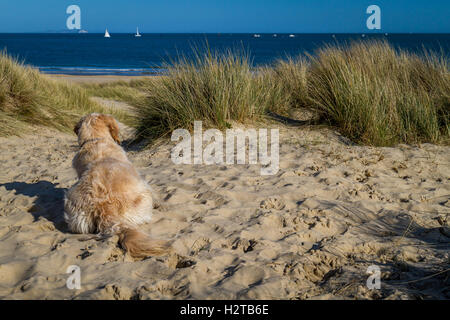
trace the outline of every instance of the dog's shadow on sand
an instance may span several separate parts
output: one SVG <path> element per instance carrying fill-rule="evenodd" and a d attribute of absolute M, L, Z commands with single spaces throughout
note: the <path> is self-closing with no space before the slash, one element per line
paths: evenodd
<path fill-rule="evenodd" d="M 16 195 L 23 195 L 28 197 L 35 198 L 29 205 L 25 205 L 27 211 L 31 213 L 36 221 L 42 217 L 54 223 L 55 227 L 62 232 L 67 232 L 68 230 L 67 226 L 64 220 L 64 196 L 67 189 L 58 187 L 58 184 L 43 180 L 34 183 L 20 182 L 11 182 L 0 184 L 0 188 L 4 187 L 9 191 L 14 190 Z"/>

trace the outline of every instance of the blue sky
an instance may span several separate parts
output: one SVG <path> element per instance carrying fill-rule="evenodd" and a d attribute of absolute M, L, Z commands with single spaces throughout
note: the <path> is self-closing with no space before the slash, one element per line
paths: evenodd
<path fill-rule="evenodd" d="M 103 32 L 106 27 L 112 32 L 133 32 L 138 25 L 141 32 L 212 32 L 234 33 L 243 32 L 255 33 L 274 32 L 280 33 L 323 32 L 335 33 L 344 32 L 371 32 L 366 27 L 366 7 L 375 4 L 381 8 L 381 32 L 439 32 L 450 33 L 450 0 L 378 0 L 374 1 L 356 0 L 201 0 L 74 0 L 0 0 L 0 32 L 34 32 L 61 31 L 66 28 L 66 7 L 76 3 L 81 9 L 82 28 L 92 32 Z"/>

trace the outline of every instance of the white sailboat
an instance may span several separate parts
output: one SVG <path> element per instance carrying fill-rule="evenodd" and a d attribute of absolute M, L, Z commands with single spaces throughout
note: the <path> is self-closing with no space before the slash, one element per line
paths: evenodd
<path fill-rule="evenodd" d="M 141 37 L 141 33 L 140 35 L 139 31 L 137 27 L 137 33 L 136 31 L 135 37 Z"/>
<path fill-rule="evenodd" d="M 110 38 L 111 37 L 107 29 L 106 28 L 104 37 L 106 38 Z"/>

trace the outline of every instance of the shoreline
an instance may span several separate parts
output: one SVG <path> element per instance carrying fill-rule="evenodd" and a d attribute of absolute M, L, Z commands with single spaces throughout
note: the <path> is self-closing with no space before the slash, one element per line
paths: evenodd
<path fill-rule="evenodd" d="M 159 75 L 143 76 L 117 75 L 77 75 L 55 74 L 44 74 L 52 79 L 59 80 L 64 80 L 68 82 L 81 84 L 79 83 L 97 84 L 114 82 L 119 81 L 124 81 L 128 82 L 132 80 L 136 80 L 159 77 L 157 76 Z"/>

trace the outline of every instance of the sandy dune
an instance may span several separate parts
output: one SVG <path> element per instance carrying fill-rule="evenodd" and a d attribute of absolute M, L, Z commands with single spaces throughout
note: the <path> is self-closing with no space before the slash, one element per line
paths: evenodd
<path fill-rule="evenodd" d="M 153 223 L 144 227 L 155 238 L 172 239 L 176 254 L 166 257 L 134 261 L 117 246 L 117 238 L 101 239 L 68 233 L 62 217 L 63 192 L 77 181 L 70 163 L 77 149 L 75 136 L 41 129 L 26 137 L 0 138 L 0 299 L 308 299 L 330 299 L 334 298 L 381 299 L 450 298 L 450 236 L 446 222 L 450 209 L 450 148 L 426 144 L 419 147 L 376 148 L 353 146 L 331 131 L 302 128 L 283 128 L 280 133 L 280 170 L 275 176 L 260 176 L 260 165 L 207 166 L 203 165 L 174 165 L 170 159 L 171 144 L 167 143 L 145 150 L 132 148 L 128 153 L 131 160 L 160 197 L 162 206 L 156 209 Z M 375 264 L 381 268 L 381 290 L 369 290 L 366 285 L 367 267 Z M 67 269 L 71 264 L 81 267 L 81 290 L 70 290 L 66 287 Z"/>

